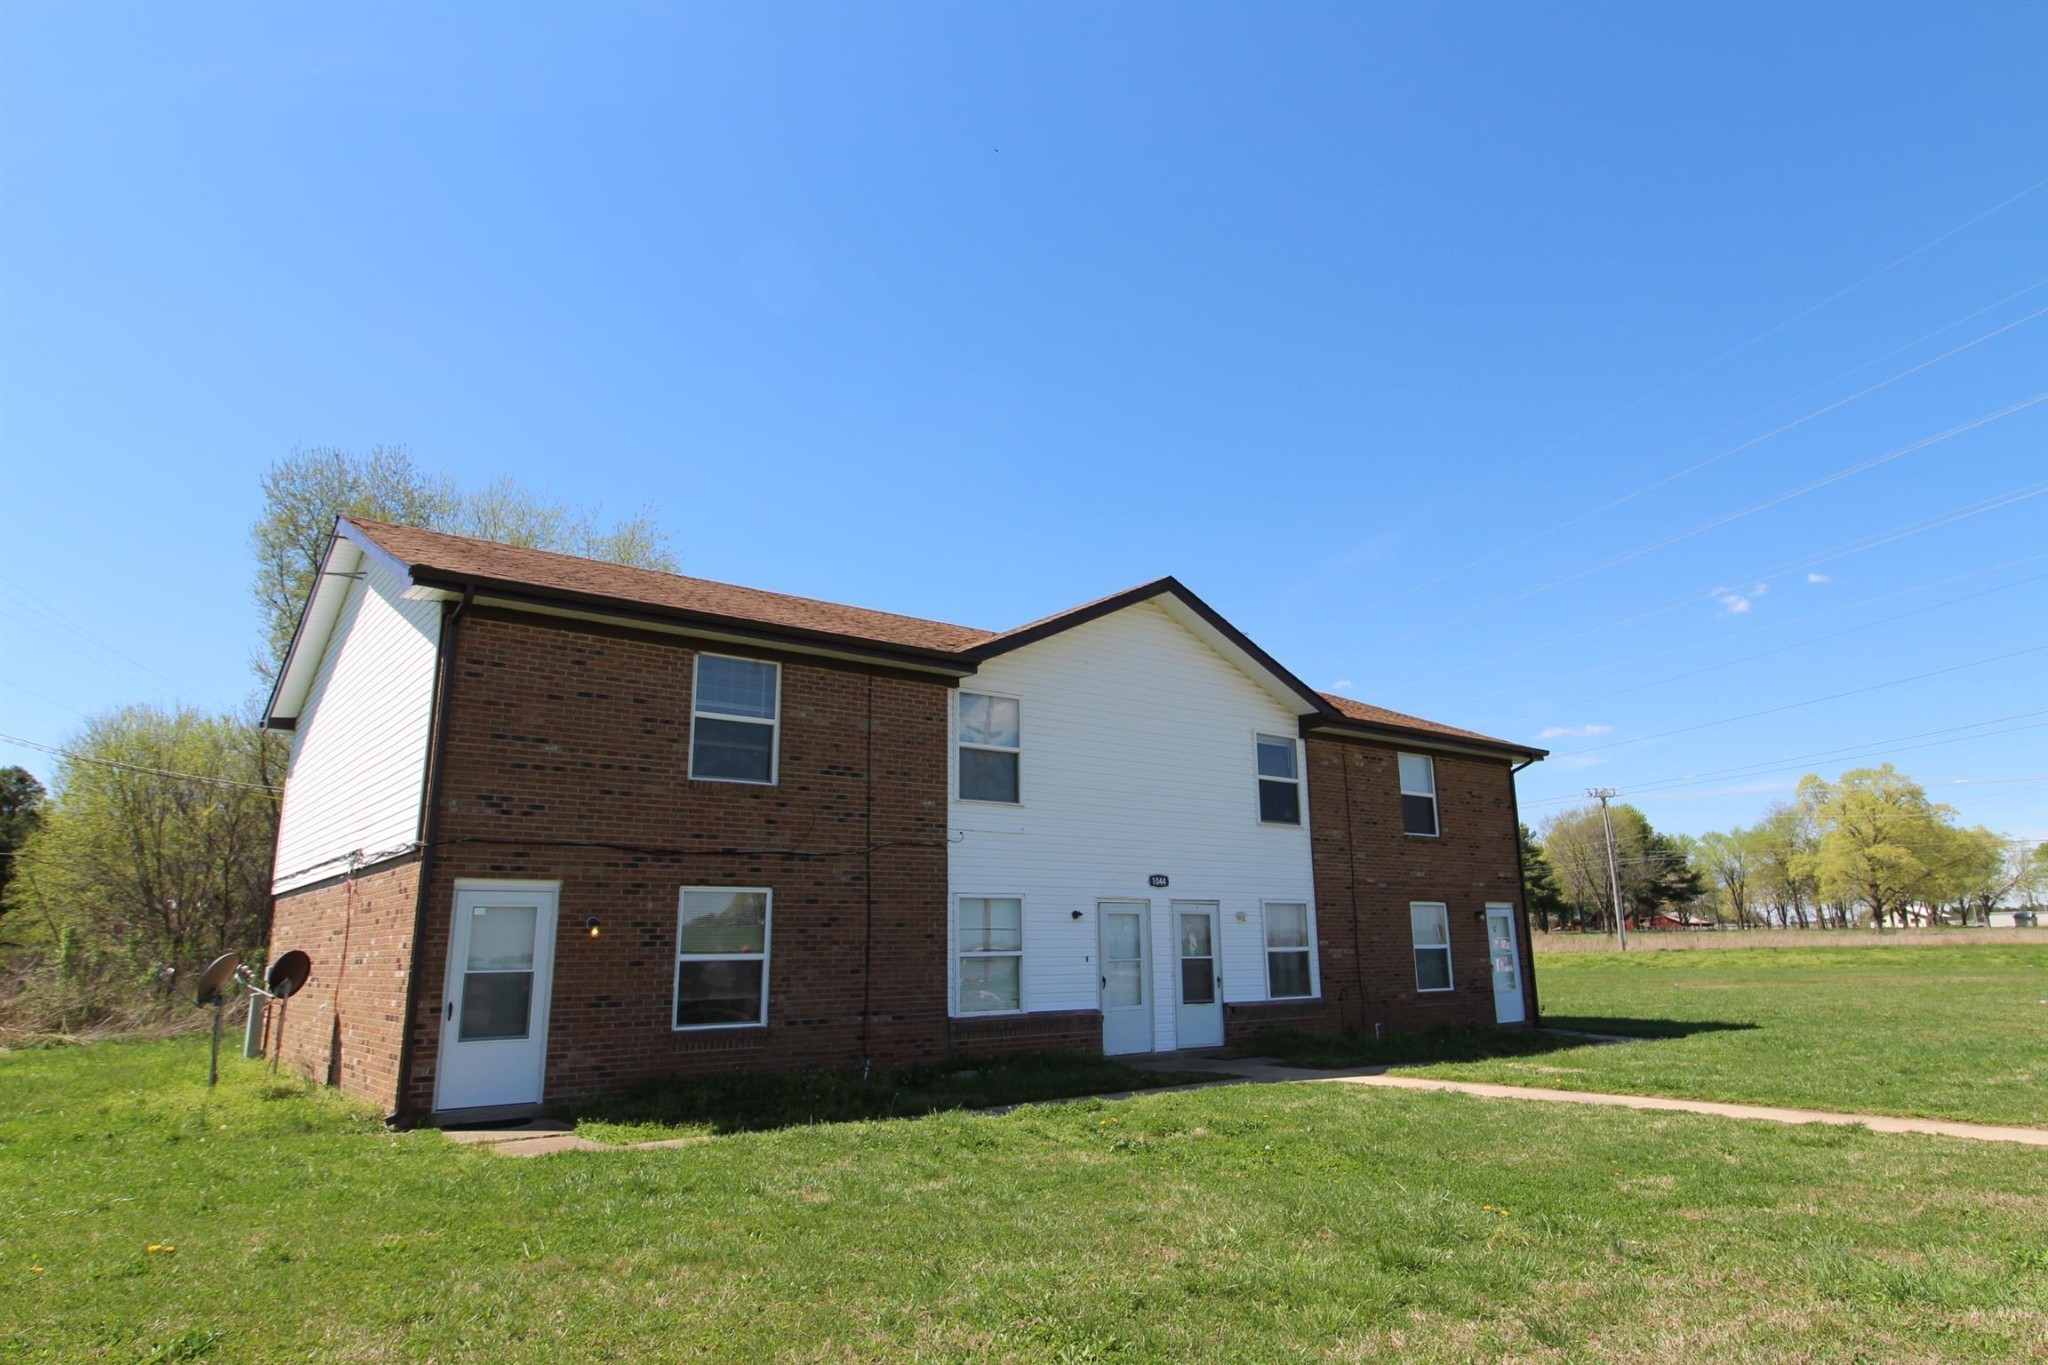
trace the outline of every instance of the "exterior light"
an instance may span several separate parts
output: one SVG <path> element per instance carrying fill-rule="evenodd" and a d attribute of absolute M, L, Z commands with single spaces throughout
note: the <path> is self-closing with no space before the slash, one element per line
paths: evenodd
<path fill-rule="evenodd" d="M 587 932 L 589 937 L 593 939 L 600 937 L 601 931 L 600 921 L 598 917 L 592 916 L 587 921 Z"/>

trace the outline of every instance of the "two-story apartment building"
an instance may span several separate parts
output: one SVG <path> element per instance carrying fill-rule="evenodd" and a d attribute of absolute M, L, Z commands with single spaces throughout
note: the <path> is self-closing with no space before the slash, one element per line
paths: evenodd
<path fill-rule="evenodd" d="M 1241 1043 L 1267 1026 L 1419 1028 L 1441 1023 L 1533 1023 L 1512 773 L 1542 752 L 1313 691 L 1172 578 L 998 634 L 361 520 L 341 520 L 269 707 L 268 724 L 294 731 L 276 862 L 273 952 L 304 948 L 316 964 L 280 1044 L 294 1066 L 382 1104 L 398 1119 L 511 1112 L 653 1076 L 817 1066 L 889 1066 L 1044 1047 L 1138 1053 Z"/>

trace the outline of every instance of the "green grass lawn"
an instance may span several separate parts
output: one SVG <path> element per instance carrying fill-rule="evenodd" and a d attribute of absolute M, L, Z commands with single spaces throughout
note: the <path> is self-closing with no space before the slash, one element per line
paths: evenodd
<path fill-rule="evenodd" d="M 509 1160 L 428 1133 L 386 1134 L 370 1114 L 233 1061 L 214 1097 L 204 1091 L 204 1043 L 184 1041 L 0 1054 L 0 1359 L 432 1360 L 733 1359 L 1275 1360 L 1280 1359 L 2007 1360 L 2048 1355 L 2048 1153 L 1942 1139 L 1305 1085 L 1251 1087 L 734 1134 L 684 1148 Z"/>
<path fill-rule="evenodd" d="M 1958 945 L 1919 948 L 1830 950 L 1821 948 L 1541 955 L 1536 958 L 1543 1022 L 1553 1027 L 1642 1036 L 1653 1041 L 1415 1067 L 1416 1074 L 1568 1089 L 1665 1095 L 1833 1110 L 2048 1126 L 2048 958 L 2048 945 Z"/>

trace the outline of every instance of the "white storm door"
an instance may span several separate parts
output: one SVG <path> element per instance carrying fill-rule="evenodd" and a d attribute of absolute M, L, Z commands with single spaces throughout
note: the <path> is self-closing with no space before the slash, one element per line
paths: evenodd
<path fill-rule="evenodd" d="M 1504 905 L 1487 905 L 1486 920 L 1497 1023 L 1526 1023 L 1527 1011 L 1521 973 L 1513 907 Z"/>
<path fill-rule="evenodd" d="M 1147 902 L 1099 902 L 1101 977 L 1101 1005 L 1104 1027 L 1104 1054 L 1111 1055 L 1153 1051 L 1152 993 L 1151 988 L 1149 906 Z"/>
<path fill-rule="evenodd" d="M 1176 981 L 1176 1046 L 1183 1048 L 1220 1046 L 1224 1039 L 1220 967 L 1217 957 L 1219 907 L 1213 903 L 1175 902 L 1173 908 L 1178 969 Z"/>
<path fill-rule="evenodd" d="M 558 891 L 554 884 L 457 885 L 451 930 L 449 968 L 434 1108 L 442 1111 L 540 1103 L 542 1095 Z"/>

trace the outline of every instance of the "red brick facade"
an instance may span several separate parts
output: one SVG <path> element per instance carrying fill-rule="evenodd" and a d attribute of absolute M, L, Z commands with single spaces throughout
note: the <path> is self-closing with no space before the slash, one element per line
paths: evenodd
<path fill-rule="evenodd" d="M 380 866 L 352 879 L 339 878 L 294 891 L 277 901 L 271 947 L 272 958 L 294 949 L 307 952 L 314 970 L 305 987 L 286 1007 L 278 1055 L 282 1063 L 307 1076 L 392 1108 L 398 1093 L 405 998 L 413 954 L 412 936 L 418 897 L 420 860 L 417 856 Z M 273 1004 L 271 1027 L 277 1029 L 277 1007 Z"/>
<path fill-rule="evenodd" d="M 295 1067 L 414 1119 L 433 1112 L 452 906 L 461 879 L 527 879 L 560 883 L 543 1098 L 551 1104 L 657 1077 L 807 1067 L 905 1066 L 959 1056 L 1101 1048 L 1101 1015 L 1089 1010 L 970 1020 L 948 1018 L 948 684 L 940 678 L 753 648 L 720 650 L 782 664 L 778 776 L 773 787 L 690 780 L 690 719 L 696 645 L 675 636 L 472 607 L 449 631 L 429 853 L 279 898 L 274 952 L 304 947 L 317 972 L 293 1008 L 283 1056 Z M 1521 903 L 1512 779 L 1506 760 L 1436 754 L 1441 837 L 1403 835 L 1395 745 L 1313 736 L 1305 742 L 1322 998 L 1228 1007 L 1227 1042 L 1242 1043 L 1270 1026 L 1403 1029 L 1494 1021 L 1482 906 Z M 685 886 L 766 887 L 773 891 L 768 1024 L 755 1029 L 673 1030 L 678 893 Z M 1449 906 L 1455 990 L 1417 994 L 1408 904 L 1419 899 Z M 404 1038 L 410 969 L 410 1039 Z"/>
<path fill-rule="evenodd" d="M 695 648 L 669 637 L 473 610 L 462 617 L 455 638 L 432 875 L 422 936 L 408 1111 L 430 1111 L 443 1008 L 450 910 L 458 878 L 558 879 L 561 883 L 546 1079 L 547 1101 L 617 1088 L 645 1077 L 747 1069 L 912 1064 L 946 1055 L 946 719 L 950 693 L 944 682 L 750 649 L 736 652 L 782 664 L 778 783 L 772 787 L 689 779 L 689 736 Z M 679 888 L 694 886 L 771 887 L 773 896 L 767 1027 L 699 1032 L 672 1030 Z"/>
<path fill-rule="evenodd" d="M 1435 752 L 1434 760 L 1440 833 L 1434 838 L 1403 833 L 1396 744 L 1311 735 L 1306 744 L 1321 996 L 1318 1001 L 1236 1005 L 1227 1010 L 1227 1040 L 1242 1043 L 1268 1028 L 1416 1030 L 1451 1025 L 1490 1025 L 1496 1021 L 1491 969 L 1483 915 L 1486 904 L 1511 904 L 1516 910 L 1525 998 L 1531 998 L 1512 769 L 1506 760 Z M 1453 990 L 1440 993 L 1418 991 L 1410 915 L 1411 902 L 1440 902 L 1448 908 Z"/>

